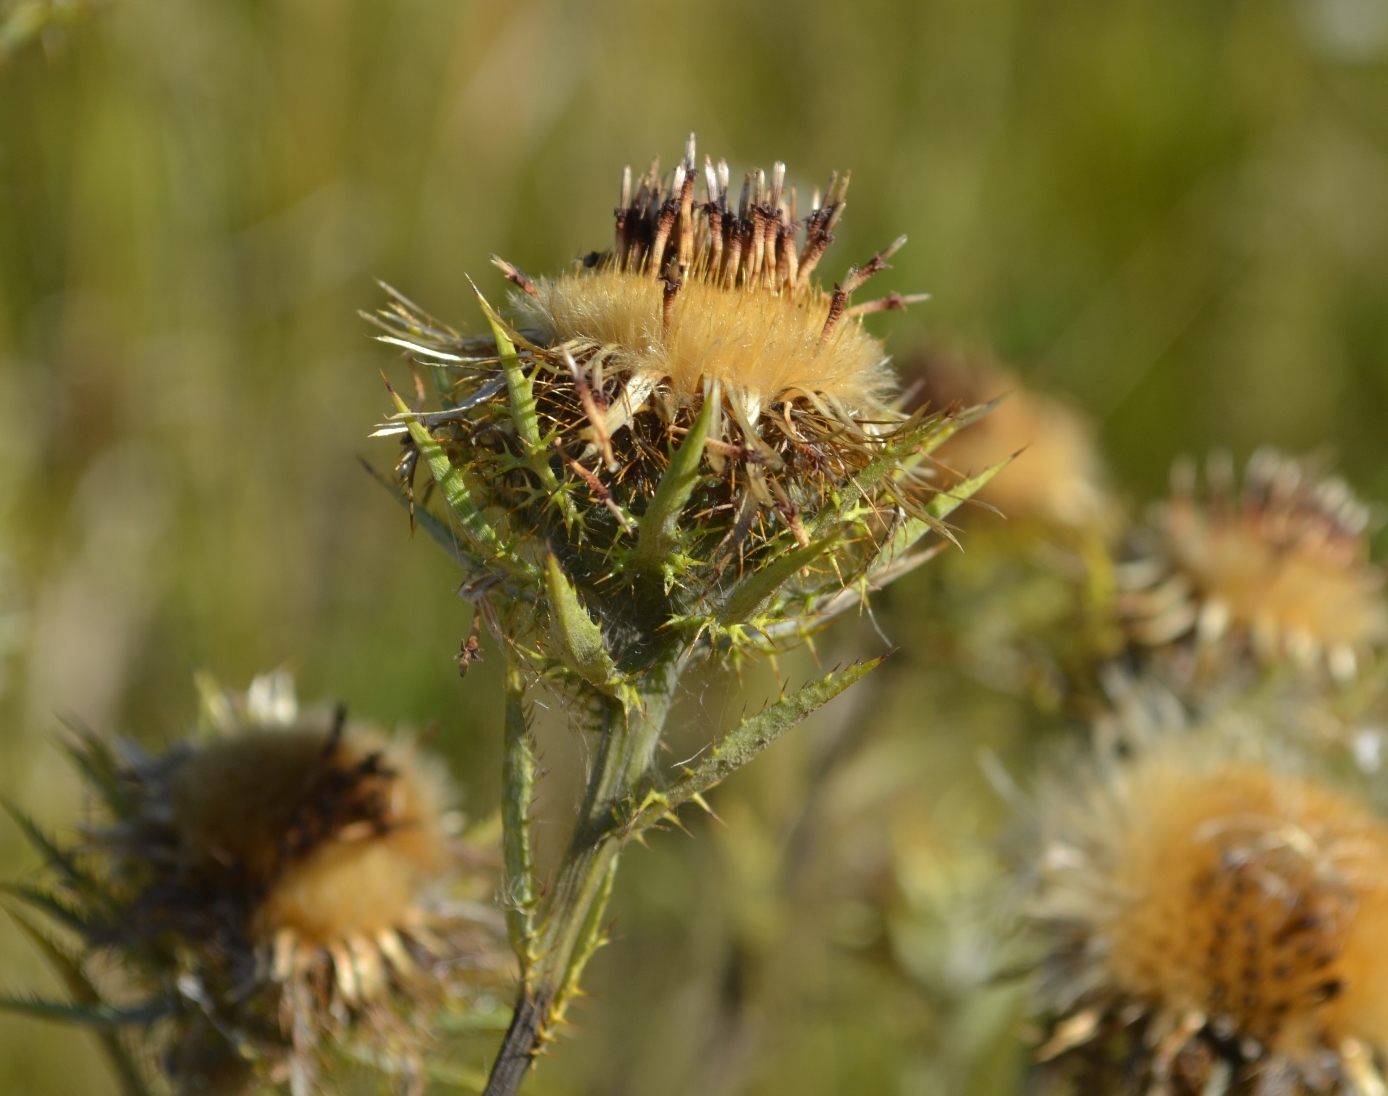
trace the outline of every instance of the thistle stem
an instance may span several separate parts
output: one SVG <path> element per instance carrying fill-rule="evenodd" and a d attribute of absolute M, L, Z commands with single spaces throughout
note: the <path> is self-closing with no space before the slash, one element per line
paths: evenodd
<path fill-rule="evenodd" d="M 603 739 L 592 771 L 579 821 L 527 950 L 528 959 L 513 1017 L 493 1067 L 483 1096 L 515 1096 L 529 1067 L 578 986 L 585 963 L 601 941 L 602 921 L 619 857 L 629 832 L 619 825 L 620 807 L 631 799 L 653 775 L 656 748 L 685 660 L 676 656 L 661 663 L 621 697 L 601 696 L 594 721 Z M 512 811 L 502 816 L 506 828 L 524 827 L 524 812 Z M 510 893 L 535 893 L 533 882 L 508 881 Z M 510 839 L 518 848 L 522 841 L 517 834 Z M 514 699 L 509 707 L 514 713 L 520 706 Z"/>

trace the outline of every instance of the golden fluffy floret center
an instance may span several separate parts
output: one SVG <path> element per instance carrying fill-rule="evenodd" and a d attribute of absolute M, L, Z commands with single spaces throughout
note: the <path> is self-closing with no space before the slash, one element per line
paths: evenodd
<path fill-rule="evenodd" d="M 1114 849 L 1114 901 L 1095 923 L 1112 981 L 1129 997 L 1177 1015 L 1201 1014 L 1281 1053 L 1297 1057 L 1318 1044 L 1336 1046 L 1349 1037 L 1388 1047 L 1388 967 L 1380 943 L 1388 929 L 1388 830 L 1366 807 L 1307 781 L 1281 776 L 1259 767 L 1231 763 L 1202 774 L 1173 762 L 1140 764 L 1123 796 L 1129 807 Z"/>
<path fill-rule="evenodd" d="M 404 926 L 424 885 L 447 867 L 451 856 L 442 818 L 447 796 L 443 774 L 426 765 L 408 745 L 351 728 L 336 742 L 322 729 L 253 729 L 209 743 L 177 764 L 168 776 L 168 791 L 182 858 L 191 870 L 260 895 L 247 930 L 257 939 L 272 939 L 281 929 L 291 929 L 310 944 L 326 946 Z"/>
<path fill-rule="evenodd" d="M 1252 532 L 1233 525 L 1213 524 L 1191 515 L 1173 526 L 1172 544 L 1182 565 L 1193 578 L 1204 597 L 1219 599 L 1228 609 L 1232 620 L 1242 627 L 1268 625 L 1283 633 L 1304 635 L 1327 647 L 1342 644 L 1357 648 L 1378 643 L 1388 636 L 1388 618 L 1380 598 L 1378 574 L 1368 569 L 1338 566 L 1295 548 L 1277 548 Z"/>
<path fill-rule="evenodd" d="M 677 398 L 688 399 L 698 395 L 706 378 L 745 395 L 762 408 L 795 393 L 812 393 L 837 399 L 856 410 L 874 404 L 891 385 L 884 348 L 855 318 L 838 322 L 825 342 L 820 339 L 829 310 L 829 297 L 816 289 L 793 293 L 721 288 L 695 277 L 687 278 L 671 305 L 668 328 L 665 322 L 665 284 L 640 274 L 604 269 L 541 280 L 536 295 L 517 302 L 529 321 L 554 343 L 589 342 L 612 350 L 611 367 L 669 383 Z"/>

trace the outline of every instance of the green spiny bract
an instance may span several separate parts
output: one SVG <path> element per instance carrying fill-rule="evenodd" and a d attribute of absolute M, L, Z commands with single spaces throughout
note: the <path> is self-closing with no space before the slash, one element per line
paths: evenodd
<path fill-rule="evenodd" d="M 465 337 L 431 319 L 397 293 L 376 319 L 433 375 L 439 406 L 413 412 L 396 396 L 398 414 L 380 432 L 405 435 L 407 476 L 421 455 L 449 502 L 454 529 L 420 513 L 469 572 L 464 592 L 480 602 L 495 632 L 526 648 L 532 664 L 608 692 L 700 645 L 737 652 L 800 638 L 885 578 L 924 558 L 917 546 L 976 484 L 942 485 L 928 454 L 968 421 L 969 414 L 905 413 L 892 406 L 892 382 L 882 344 L 861 328 L 861 314 L 906 306 L 900 294 L 852 307 L 851 293 L 882 268 L 901 240 L 825 292 L 810 277 L 844 208 L 847 178 L 834 178 L 801 227 L 783 166 L 749 175 L 739 203 L 729 202 L 727 165 L 705 164 L 705 202 L 694 202 L 696 168 L 692 140 L 683 162 L 664 180 L 654 165 L 634 190 L 626 174 L 613 249 L 585 257 L 571 272 L 536 282 L 508 263 L 496 262 L 517 286 L 512 324 L 481 301 L 492 331 L 483 337 Z"/>

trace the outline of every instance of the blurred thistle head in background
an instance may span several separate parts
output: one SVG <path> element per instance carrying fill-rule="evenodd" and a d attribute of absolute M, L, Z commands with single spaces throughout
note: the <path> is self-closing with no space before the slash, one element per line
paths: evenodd
<path fill-rule="evenodd" d="M 1010 521 L 1037 521 L 1055 527 L 1106 529 L 1116 518 L 1107 491 L 1107 477 L 1091 423 L 1069 404 L 1025 385 L 1020 378 L 986 357 L 932 348 L 906 357 L 901 364 L 902 382 L 908 392 L 908 406 L 955 407 L 996 403 L 973 428 L 953 436 L 934 456 L 964 477 L 1012 457 L 1012 461 L 986 484 L 976 497 L 998 509 Z"/>
<path fill-rule="evenodd" d="M 727 164 L 697 166 L 692 136 L 683 161 L 666 177 L 654 164 L 633 189 L 630 170 L 624 175 L 612 249 L 592 253 L 561 276 L 534 280 L 507 262 L 496 263 L 516 286 L 514 327 L 483 302 L 493 333 L 481 339 L 461 336 L 431 320 L 398 294 L 376 320 L 434 377 L 442 407 L 429 413 L 405 408 L 379 432 L 406 434 L 405 484 L 421 452 L 454 511 L 463 538 L 442 537 L 468 569 L 470 590 L 506 589 L 505 622 L 488 617 L 498 635 L 529 635 L 528 604 L 585 603 L 601 618 L 605 651 L 586 667 L 572 656 L 582 637 L 551 635 L 551 658 L 595 684 L 647 668 L 702 641 L 720 649 L 796 637 L 858 599 L 886 565 L 904 570 L 925 557 L 911 551 L 973 487 L 944 481 L 925 456 L 968 421 L 968 414 L 908 414 L 893 405 L 895 385 L 882 344 L 860 324 L 864 314 L 907 306 L 900 293 L 854 306 L 851 295 L 886 265 L 901 239 L 826 291 L 812 279 L 844 208 L 848 177 L 833 176 L 802 222 L 784 166 L 748 174 L 738 200 L 731 200 Z"/>
<path fill-rule="evenodd" d="M 1205 496 L 1198 495 L 1195 464 L 1184 460 L 1173 468 L 1171 498 L 1133 542 L 1136 557 L 1119 566 L 1119 610 L 1139 645 L 1163 649 L 1191 638 L 1202 653 L 1251 651 L 1264 664 L 1288 657 L 1305 668 L 1324 667 L 1338 680 L 1353 679 L 1361 663 L 1388 639 L 1388 605 L 1383 598 L 1381 569 L 1369 561 L 1370 513 L 1341 479 L 1320 477 L 1311 465 L 1262 448 L 1251 457 L 1239 487 L 1228 456 L 1213 456 L 1207 465 Z"/>
<path fill-rule="evenodd" d="M 417 1073 L 430 1038 L 432 1010 L 444 1005 L 466 1011 L 472 1000 L 509 980 L 498 913 L 473 899 L 490 899 L 496 864 L 452 835 L 460 822 L 441 763 L 423 755 L 413 741 L 347 722 L 343 713 L 300 713 L 287 674 L 258 679 L 246 697 L 233 696 L 204 681 L 205 734 L 150 759 L 129 746 L 120 757 L 93 733 L 83 732 L 71 750 L 104 812 L 77 847 L 47 849 L 56 880 L 37 904 L 79 931 L 83 951 L 73 959 L 82 968 L 111 970 L 112 978 L 93 980 L 94 1004 L 114 1009 L 116 997 L 147 1013 L 165 1047 L 163 1068 L 178 1091 L 235 1091 L 252 1079 L 289 1084 L 296 1094 L 313 1091 L 320 1061 L 356 1047 L 368 1061 L 389 1060 L 393 1072 Z"/>
<path fill-rule="evenodd" d="M 1041 795 L 1041 846 L 1028 913 L 1045 946 L 1040 1001 L 1053 1023 L 1037 1056 L 1084 1091 L 1194 1093 L 1297 1091 L 1382 1092 L 1375 1062 L 1388 1048 L 1388 975 L 1381 943 L 1388 931 L 1388 826 L 1356 793 L 1267 760 L 1267 744 L 1231 727 L 1219 730 L 1165 731 L 1102 754 L 1088 773 L 1071 771 Z"/>

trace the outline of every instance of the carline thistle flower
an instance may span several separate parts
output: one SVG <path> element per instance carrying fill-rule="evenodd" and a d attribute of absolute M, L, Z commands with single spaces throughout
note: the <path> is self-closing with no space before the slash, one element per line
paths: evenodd
<path fill-rule="evenodd" d="M 624 174 L 612 248 L 589 255 L 559 276 L 533 279 L 507 262 L 494 260 L 515 286 L 511 324 L 482 302 L 493 332 L 483 339 L 462 336 L 430 319 L 396 293 L 377 321 L 435 375 L 442 406 L 438 411 L 403 411 L 379 432 L 409 434 L 402 470 L 411 478 L 420 448 L 457 513 L 456 551 L 478 593 L 496 584 L 515 592 L 504 632 L 513 638 L 529 630 L 521 618 L 562 579 L 601 621 L 603 645 L 619 676 L 642 671 L 698 638 L 733 644 L 802 632 L 799 622 L 819 619 L 838 593 L 888 558 L 897 562 L 957 501 L 935 497 L 940 478 L 925 456 L 967 420 L 938 413 L 909 416 L 893 407 L 894 382 L 883 346 L 860 323 L 866 313 L 905 308 L 914 298 L 896 294 L 854 305 L 853 294 L 886 265 L 904 237 L 825 291 L 813 278 L 845 207 L 848 176 L 834 176 L 802 222 L 783 165 L 749 174 L 735 200 L 726 163 L 697 165 L 691 137 L 684 160 L 666 177 L 654 166 L 638 180 Z M 543 652 L 588 680 L 608 680 L 605 665 L 578 667 L 569 640 L 557 639 Z"/>
<path fill-rule="evenodd" d="M 508 262 L 493 260 L 515 287 L 509 323 L 478 293 L 491 333 L 467 337 L 435 321 L 397 293 L 374 319 L 409 355 L 417 376 L 415 406 L 394 395 L 397 412 L 377 433 L 404 436 L 396 495 L 464 569 L 463 595 L 473 602 L 508 658 L 503 810 L 507 914 L 523 977 L 514 1018 L 492 1071 L 486 1096 L 509 1096 L 565 1011 L 588 955 L 601 943 L 601 914 L 625 842 L 693 800 L 872 667 L 873 662 L 830 673 L 745 720 L 678 780 L 659 770 L 657 745 L 682 669 L 695 654 L 763 654 L 800 639 L 934 553 L 947 516 L 998 469 L 961 483 L 941 475 L 929 454 L 978 414 L 972 410 L 902 412 L 883 345 L 861 325 L 866 313 L 904 308 L 912 299 L 896 293 L 855 305 L 853 297 L 904 241 L 900 239 L 826 291 L 813 278 L 844 211 L 849 176 L 834 176 L 803 219 L 783 165 L 749 174 L 735 200 L 726 163 L 697 165 L 693 137 L 673 173 L 624 174 L 612 245 L 556 276 L 533 279 Z M 571 846 L 550 888 L 540 887 L 530 858 L 527 815 L 536 772 L 523 695 L 538 676 L 575 698 L 574 719 L 599 735 Z M 421 460 L 447 502 L 444 514 L 416 505 L 412 478 Z M 438 404 L 428 410 L 420 369 L 431 372 Z"/>
<path fill-rule="evenodd" d="M 1118 567 L 1119 610 L 1133 639 L 1141 646 L 1161 649 L 1190 637 L 1204 653 L 1224 649 L 1249 651 L 1265 663 L 1288 657 L 1304 667 L 1325 666 L 1336 680 L 1353 679 L 1363 661 L 1388 640 L 1388 606 L 1382 595 L 1382 570 L 1369 562 L 1369 512 L 1341 479 L 1317 477 L 1307 465 L 1262 448 L 1251 457 L 1237 495 L 1232 465 L 1226 456 L 1212 457 L 1207 466 L 1207 497 L 1197 497 L 1195 465 L 1182 461 L 1173 468 L 1171 497 L 1155 523 L 1135 545 L 1136 557 Z"/>
<path fill-rule="evenodd" d="M 95 973 L 89 996 L 105 1010 L 95 1017 L 153 1026 L 141 1049 L 162 1046 L 162 1072 L 178 1092 L 238 1092 L 258 1082 L 288 1083 L 296 1095 L 314 1091 L 319 1067 L 355 1047 L 359 1057 L 405 1079 L 420 1077 L 434 1010 L 446 1006 L 462 1011 L 509 979 L 497 913 L 473 898 L 489 898 L 495 872 L 481 850 L 470 850 L 448 833 L 451 793 L 441 764 L 421 754 L 410 738 L 387 738 L 371 728 L 298 711 L 286 676 L 257 679 L 250 700 L 208 691 L 211 733 L 152 759 L 127 746 L 124 759 L 93 733 L 81 732 L 71 752 L 105 810 L 76 848 L 46 847 L 58 882 L 51 892 L 23 891 L 82 938 L 72 970 L 107 970 L 109 986 Z M 115 1007 L 112 995 L 134 1003 Z"/>
<path fill-rule="evenodd" d="M 1203 732 L 1171 732 L 1123 757 L 1108 757 L 1076 781 L 1074 772 L 1041 801 L 1042 847 L 1029 914 L 1048 950 L 1042 966 L 1042 1006 L 1051 1013 L 1052 1031 L 1037 1055 L 1083 1091 L 1196 1094 L 1324 1092 L 1379 1096 L 1384 1090 L 1381 1072 L 1388 1047 L 1388 976 L 1382 946 L 1388 927 L 1388 824 L 1357 796 L 1328 781 L 1236 750 Z"/>

